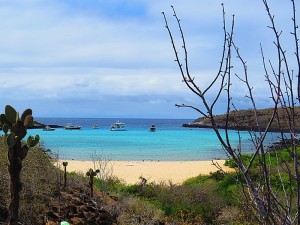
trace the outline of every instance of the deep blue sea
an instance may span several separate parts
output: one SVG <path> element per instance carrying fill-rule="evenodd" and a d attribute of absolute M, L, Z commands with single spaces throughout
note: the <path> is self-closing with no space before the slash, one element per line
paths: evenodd
<path fill-rule="evenodd" d="M 52 124 L 65 126 L 69 123 L 83 127 L 79 130 L 66 130 L 62 128 L 58 128 L 54 131 L 44 131 L 40 129 L 29 130 L 27 133 L 32 135 L 39 134 L 41 138 L 41 142 L 46 148 L 57 154 L 60 159 L 71 160 L 92 160 L 91 155 L 95 153 L 100 154 L 112 160 L 137 161 L 145 160 L 146 161 L 178 161 L 199 160 L 226 159 L 227 157 L 212 129 L 186 128 L 182 127 L 183 123 L 191 122 L 193 120 L 179 119 L 131 119 L 85 118 L 81 119 L 75 118 L 34 118 L 38 121 L 45 124 Z M 242 146 L 245 152 L 251 152 L 251 144 L 248 132 L 242 132 Z M 118 120 L 125 122 L 127 129 L 126 131 L 110 131 L 109 127 Z M 238 136 L 236 131 L 230 131 L 230 138 L 234 147 L 238 146 Z M 149 132 L 149 128 L 152 124 L 156 124 L 157 128 L 157 132 Z M 269 136 L 269 140 L 276 138 L 276 134 Z M 101 128 L 97 129 L 91 128 L 96 124 Z"/>

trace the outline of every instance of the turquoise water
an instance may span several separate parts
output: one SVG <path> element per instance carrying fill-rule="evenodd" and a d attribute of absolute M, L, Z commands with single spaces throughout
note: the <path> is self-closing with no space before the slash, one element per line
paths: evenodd
<path fill-rule="evenodd" d="M 189 122 L 192 120 L 164 119 L 120 119 L 120 121 L 125 122 L 127 126 L 127 131 L 109 131 L 110 125 L 118 119 L 76 119 L 54 118 L 35 118 L 42 123 L 48 124 L 65 125 L 70 122 L 74 125 L 78 125 L 82 126 L 82 130 L 65 130 L 59 127 L 54 131 L 45 131 L 38 129 L 29 130 L 28 133 L 34 135 L 38 133 L 41 138 L 41 142 L 61 159 L 87 160 L 91 160 L 91 155 L 95 152 L 113 160 L 122 160 L 169 161 L 205 160 L 218 159 L 223 159 L 227 158 L 225 153 L 212 129 L 195 129 L 181 127 L 183 123 Z M 251 144 L 248 132 L 242 132 L 242 146 L 247 152 L 251 152 Z M 230 131 L 230 138 L 234 147 L 238 146 L 238 134 L 234 131 Z M 149 128 L 152 124 L 157 124 L 157 132 L 149 132 Z M 99 125 L 101 129 L 92 129 L 93 124 Z"/>

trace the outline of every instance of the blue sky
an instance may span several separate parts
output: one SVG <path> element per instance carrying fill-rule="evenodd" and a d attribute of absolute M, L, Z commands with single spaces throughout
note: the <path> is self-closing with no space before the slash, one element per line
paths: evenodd
<path fill-rule="evenodd" d="M 260 42 L 264 47 L 266 56 L 270 58 L 274 57 L 273 34 L 267 27 L 269 23 L 262 1 L 210 0 L 162 1 L 128 0 L 0 0 L 0 107 L 4 110 L 5 104 L 12 104 L 19 112 L 29 107 L 33 109 L 34 115 L 41 117 L 114 117 L 118 118 L 129 117 L 152 118 L 196 118 L 200 115 L 189 109 L 179 109 L 173 106 L 177 103 L 193 104 L 201 107 L 199 100 L 185 87 L 174 59 L 174 55 L 161 12 L 165 11 L 177 42 L 179 37 L 170 5 L 174 5 L 181 20 L 187 42 L 191 69 L 200 87 L 205 87 L 217 72 L 222 44 L 222 13 L 221 2 L 225 4 L 227 20 L 234 14 L 236 19 L 235 34 L 236 43 L 248 64 L 250 79 L 258 106 L 262 108 L 270 106 L 269 93 L 266 87 L 259 49 Z M 290 44 L 291 18 L 291 7 L 288 1 L 272 0 L 270 6 L 280 27 L 283 31 L 283 43 L 287 46 L 288 56 L 293 54 Z M 244 87 L 240 84 L 235 84 L 232 95 L 237 108 L 249 108 L 250 104 L 245 97 Z M 216 109 L 215 113 L 224 113 L 224 101 L 222 98 Z M 235 67 L 237 73 L 241 72 L 238 63 Z M 213 89 L 209 98 L 213 98 L 215 91 Z"/>

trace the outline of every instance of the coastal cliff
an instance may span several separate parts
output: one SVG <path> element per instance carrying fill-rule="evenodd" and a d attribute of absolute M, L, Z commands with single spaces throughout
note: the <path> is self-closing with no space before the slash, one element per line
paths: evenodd
<path fill-rule="evenodd" d="M 34 121 L 33 125 L 27 129 L 42 129 L 46 127 L 46 124 L 41 123 L 36 121 Z M 47 125 L 53 128 L 63 128 L 64 126 L 52 124 Z"/>
<path fill-rule="evenodd" d="M 27 127 L 27 129 L 42 129 L 46 127 L 46 124 L 41 123 L 36 121 L 34 121 L 32 126 Z M 64 126 L 52 124 L 47 125 L 50 126 L 52 128 L 63 128 Z M 1 124 L 0 126 L 0 130 L 2 130 Z"/>
<path fill-rule="evenodd" d="M 257 131 L 258 127 L 256 124 L 253 110 L 238 110 L 236 111 L 231 111 L 228 116 L 228 123 L 227 128 L 237 130 L 248 130 Z M 278 111 L 278 116 L 273 122 L 271 126 L 269 131 L 277 132 L 282 130 L 285 131 L 289 130 L 288 125 L 289 120 L 288 120 L 291 110 L 289 109 L 284 109 L 280 108 Z M 260 128 L 265 129 L 271 117 L 273 112 L 272 107 L 267 109 L 261 109 L 257 111 L 258 119 Z M 192 122 L 183 124 L 182 127 L 201 128 L 212 128 L 212 125 L 210 119 L 205 117 L 201 117 Z M 217 127 L 222 129 L 226 129 L 226 124 L 227 114 L 223 114 L 221 115 L 217 115 L 214 117 Z M 300 107 L 295 107 L 295 118 L 296 130 L 300 131 Z M 276 121 L 280 121 L 280 124 Z"/>

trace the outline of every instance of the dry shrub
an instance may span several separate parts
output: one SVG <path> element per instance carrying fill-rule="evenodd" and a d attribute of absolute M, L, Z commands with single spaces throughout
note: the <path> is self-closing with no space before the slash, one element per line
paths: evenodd
<path fill-rule="evenodd" d="M 196 213 L 186 210 L 180 210 L 177 214 L 177 224 L 184 225 L 189 225 L 196 224 L 194 225 L 206 224 L 200 214 L 194 214 Z"/>
<path fill-rule="evenodd" d="M 75 172 L 77 173 L 72 172 L 67 174 L 68 179 L 67 182 L 67 187 L 77 188 L 83 191 L 84 192 L 88 192 L 88 180 L 83 172 Z"/>
<path fill-rule="evenodd" d="M 158 224 L 162 220 L 164 216 L 162 211 L 156 208 L 152 205 L 144 201 L 142 201 L 137 198 L 128 197 L 124 199 L 123 199 L 121 203 L 118 206 L 119 215 L 117 219 L 119 224 L 122 225 L 137 225 L 144 224 L 151 225 Z"/>
<path fill-rule="evenodd" d="M 217 224 L 224 225 L 253 225 L 258 223 L 255 221 L 254 221 L 246 215 L 245 216 L 245 211 L 241 211 L 243 210 L 236 208 L 238 207 L 230 206 L 225 206 L 219 211 L 219 215 L 217 217 Z"/>
<path fill-rule="evenodd" d="M 218 224 L 232 224 L 238 217 L 241 212 L 240 211 L 240 210 L 235 207 L 230 207 L 226 206 L 221 209 L 217 218 Z"/>

